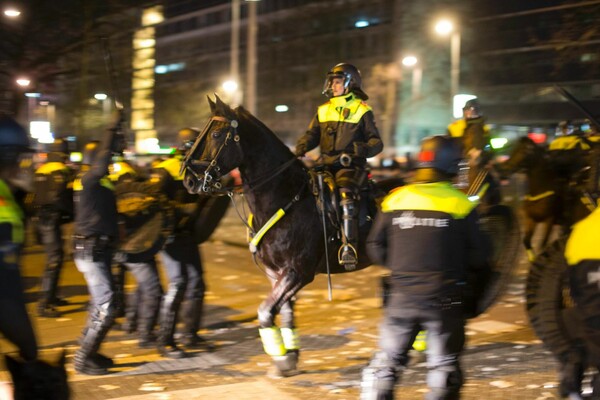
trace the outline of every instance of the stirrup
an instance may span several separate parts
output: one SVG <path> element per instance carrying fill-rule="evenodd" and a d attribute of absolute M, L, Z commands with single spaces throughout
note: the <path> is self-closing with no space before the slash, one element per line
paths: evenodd
<path fill-rule="evenodd" d="M 338 264 L 343 265 L 346 271 L 352 271 L 356 269 L 358 263 L 358 259 L 357 252 L 354 246 L 350 244 L 344 244 L 339 248 L 338 253 Z"/>

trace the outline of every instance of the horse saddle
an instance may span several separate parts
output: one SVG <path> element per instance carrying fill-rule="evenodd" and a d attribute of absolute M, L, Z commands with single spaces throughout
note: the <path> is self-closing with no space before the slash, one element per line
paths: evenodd
<path fill-rule="evenodd" d="M 340 201 L 341 197 L 340 190 L 336 183 L 333 173 L 327 170 L 311 169 L 310 172 L 312 187 L 312 191 L 317 201 L 317 206 L 321 213 L 324 213 L 326 218 L 335 229 L 328 234 L 336 239 L 341 239 L 342 231 L 342 210 Z M 378 191 L 374 184 L 366 178 L 366 172 L 365 178 L 356 195 L 356 206 L 358 210 L 358 223 L 360 231 L 365 225 L 369 225 L 376 215 L 377 209 L 375 199 L 377 195 Z"/>

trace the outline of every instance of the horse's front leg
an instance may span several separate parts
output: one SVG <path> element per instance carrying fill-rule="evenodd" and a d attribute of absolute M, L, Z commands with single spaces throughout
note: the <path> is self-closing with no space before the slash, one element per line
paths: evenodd
<path fill-rule="evenodd" d="M 304 284 L 294 270 L 285 270 L 276 278 L 269 276 L 273 287 L 270 295 L 260 306 L 258 310 L 258 316 L 260 327 L 259 331 L 265 352 L 273 358 L 275 365 L 275 370 L 271 375 L 280 376 L 291 376 L 297 372 L 297 363 L 300 349 L 299 340 L 294 321 L 293 298 Z M 276 314 L 281 314 L 281 328 L 275 325 Z"/>
<path fill-rule="evenodd" d="M 535 258 L 535 254 L 532 247 L 532 239 L 536 226 L 536 222 L 532 218 L 526 217 L 525 226 L 525 230 L 523 238 L 523 244 L 525 248 L 528 259 L 531 262 L 533 262 Z"/>

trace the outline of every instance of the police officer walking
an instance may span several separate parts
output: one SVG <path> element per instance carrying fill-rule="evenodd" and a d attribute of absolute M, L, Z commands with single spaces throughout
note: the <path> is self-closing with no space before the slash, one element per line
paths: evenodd
<path fill-rule="evenodd" d="M 82 169 L 74 184 L 75 199 L 74 260 L 78 270 L 84 274 L 90 296 L 90 302 L 88 318 L 80 340 L 80 347 L 75 354 L 74 361 L 75 370 L 80 373 L 92 375 L 104 375 L 113 364 L 113 360 L 99 353 L 98 350 L 114 321 L 114 285 L 111 267 L 115 244 L 118 238 L 117 208 L 113 185 L 107 177 L 108 169 L 113 153 L 120 153 L 124 146 L 124 139 L 120 130 L 121 120 L 114 128 L 107 130 L 102 142 L 92 142 L 85 146 L 82 164 Z"/>
<path fill-rule="evenodd" d="M 67 143 L 62 139 L 55 139 L 48 154 L 47 162 L 40 166 L 35 172 L 33 204 L 36 210 L 38 230 L 40 234 L 46 255 L 46 264 L 41 283 L 42 294 L 38 304 L 38 314 L 43 317 L 57 318 L 60 314 L 55 307 L 63 303 L 57 296 L 57 291 L 60 274 L 63 266 L 64 254 L 64 244 L 62 226 L 73 219 L 73 194 L 72 189 L 73 171 L 64 164 L 68 156 Z"/>
<path fill-rule="evenodd" d="M 328 166 L 335 177 L 335 182 L 340 191 L 343 219 L 342 246 L 339 252 L 339 263 L 349 270 L 355 269 L 358 261 L 357 249 L 358 233 L 358 210 L 359 190 L 366 182 L 366 159 L 375 156 L 383 150 L 383 144 L 376 126 L 372 109 L 364 102 L 368 97 L 361 87 L 362 79 L 359 71 L 353 64 L 341 63 L 333 67 L 327 74 L 323 92 L 330 100 L 319 107 L 306 132 L 297 142 L 294 154 L 299 157 L 320 145 L 322 163 Z"/>
<path fill-rule="evenodd" d="M 430 391 L 425 397 L 430 400 L 458 399 L 463 380 L 459 360 L 465 340 L 464 329 L 465 322 L 463 302 L 467 274 L 473 272 L 478 274 L 486 271 L 487 242 L 478 228 L 478 217 L 474 203 L 470 202 L 464 193 L 453 187 L 451 181 L 458 171 L 458 164 L 461 159 L 461 149 L 455 141 L 445 136 L 433 136 L 423 140 L 418 159 L 413 183 L 395 190 L 385 198 L 367 240 L 367 252 L 372 261 L 391 270 L 391 290 L 380 329 L 379 350 L 363 373 L 361 400 L 385 400 L 394 398 L 394 388 L 409 360 L 409 351 L 419 331 L 426 330 L 427 354 L 429 370 L 427 380 Z"/>
<path fill-rule="evenodd" d="M 203 276 L 203 269 L 198 245 L 193 236 L 194 223 L 200 211 L 198 196 L 189 194 L 182 183 L 183 177 L 180 173 L 183 154 L 190 148 L 199 132 L 190 128 L 179 131 L 179 135 L 183 144 L 175 156 L 166 160 L 155 166 L 150 180 L 161 187 L 161 191 L 165 193 L 172 202 L 175 214 L 175 229 L 164 248 L 159 254 L 162 263 L 166 270 L 169 282 L 161 307 L 159 319 L 160 328 L 158 342 L 158 349 L 161 355 L 170 358 L 180 358 L 185 357 L 185 353 L 176 343 L 174 337 L 179 311 L 185 299 L 185 304 L 182 317 L 184 323 L 183 338 L 183 344 L 189 348 L 213 348 L 197 332 L 200 327 L 203 312 L 204 298 L 206 287 Z"/>
<path fill-rule="evenodd" d="M 30 146 L 27 132 L 15 121 L 8 117 L 0 117 L 0 331 L 8 341 L 12 342 L 19 350 L 20 356 L 27 361 L 37 360 L 38 352 L 37 340 L 26 308 L 26 303 L 20 270 L 19 261 L 25 236 L 24 227 L 24 214 L 18 194 L 31 189 L 32 183 L 32 177 L 21 164 L 27 154 L 34 151 Z"/>

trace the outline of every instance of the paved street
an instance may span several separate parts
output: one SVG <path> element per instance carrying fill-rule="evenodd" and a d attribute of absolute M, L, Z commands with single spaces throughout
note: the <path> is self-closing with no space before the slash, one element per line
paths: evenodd
<path fill-rule="evenodd" d="M 257 329 L 256 308 L 268 292 L 269 285 L 262 271 L 254 264 L 244 243 L 246 231 L 231 211 L 208 243 L 202 245 L 203 259 L 209 288 L 203 334 L 217 345 L 216 351 L 191 353 L 185 360 L 162 359 L 153 349 L 139 349 L 135 337 L 116 330 L 111 332 L 101 351 L 114 358 L 118 367 L 112 375 L 96 377 L 75 374 L 72 368 L 72 357 L 76 347 L 76 339 L 84 323 L 87 294 L 83 278 L 71 261 L 67 262 L 61 281 L 61 293 L 71 304 L 60 308 L 64 315 L 59 319 L 34 318 L 45 359 L 55 359 L 63 348 L 67 350 L 69 377 L 75 399 L 358 399 L 360 372 L 376 347 L 377 327 L 381 317 L 379 281 L 385 270 L 375 266 L 358 272 L 333 276 L 333 302 L 328 302 L 326 277 L 320 276 L 300 293 L 297 304 L 297 320 L 302 342 L 301 375 L 275 380 L 265 377 L 271 361 L 262 350 Z M 530 330 L 524 307 L 524 289 L 527 264 L 522 256 L 514 279 L 502 299 L 486 314 L 470 322 L 467 328 L 468 344 L 463 361 L 467 379 L 463 399 L 557 399 L 555 362 Z M 34 315 L 44 257 L 39 246 L 29 247 L 23 265 L 31 315 Z M 424 360 L 416 356 L 397 392 L 397 399 L 421 399 L 426 389 Z M 1 342 L 2 352 L 13 351 L 9 344 Z M 132 291 L 136 285 L 129 277 L 127 290 Z M 8 379 L 5 371 L 1 377 Z"/>

